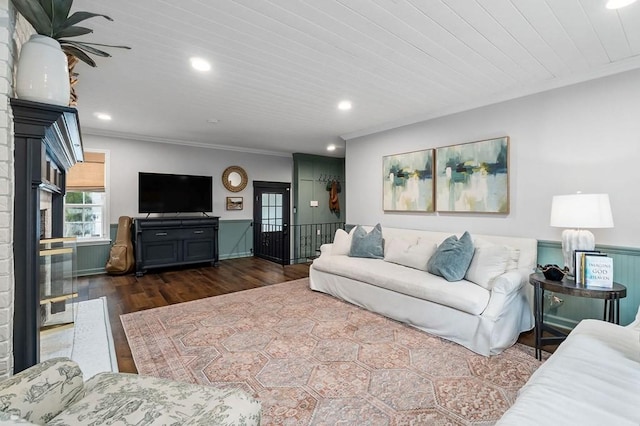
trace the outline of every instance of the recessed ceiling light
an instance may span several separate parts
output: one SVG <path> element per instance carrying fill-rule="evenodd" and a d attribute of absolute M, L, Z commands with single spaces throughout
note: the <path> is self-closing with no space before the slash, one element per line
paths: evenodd
<path fill-rule="evenodd" d="M 206 122 L 211 124 L 215 124 L 219 123 L 219 120 L 214 118 L 209 118 L 211 119 L 207 119 Z"/>
<path fill-rule="evenodd" d="M 338 109 L 343 110 L 349 110 L 352 108 L 352 104 L 351 102 L 347 100 L 342 100 L 338 105 Z"/>
<path fill-rule="evenodd" d="M 606 4 L 606 8 L 609 9 L 618 9 L 629 5 L 635 2 L 637 0 L 609 0 Z"/>
<path fill-rule="evenodd" d="M 97 113 L 94 113 L 94 116 L 101 120 L 108 121 L 109 121 L 113 118 L 108 114 L 99 112 L 95 112 Z"/>
<path fill-rule="evenodd" d="M 336 148 L 337 147 L 333 144 L 329 145 L 328 145 L 326 149 L 328 150 L 326 151 L 334 151 Z"/>
<path fill-rule="evenodd" d="M 211 65 L 209 62 L 202 58 L 196 57 L 191 57 L 190 60 L 191 65 L 195 70 L 203 72 L 209 71 L 211 69 Z"/>

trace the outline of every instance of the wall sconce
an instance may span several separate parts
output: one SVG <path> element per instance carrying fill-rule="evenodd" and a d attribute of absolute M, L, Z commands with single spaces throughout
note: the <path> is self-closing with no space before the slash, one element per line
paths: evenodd
<path fill-rule="evenodd" d="M 595 250 L 595 237 L 587 228 L 610 228 L 614 226 L 608 194 L 583 194 L 579 192 L 575 194 L 554 196 L 551 205 L 550 226 L 570 229 L 565 229 L 562 234 L 562 249 L 565 266 L 569 267 L 569 275 L 575 276 L 573 261 L 573 251 L 578 250 Z"/>

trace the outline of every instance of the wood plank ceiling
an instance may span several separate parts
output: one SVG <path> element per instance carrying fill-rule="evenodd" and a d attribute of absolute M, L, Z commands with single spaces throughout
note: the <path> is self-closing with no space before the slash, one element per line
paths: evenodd
<path fill-rule="evenodd" d="M 125 0 L 75 0 L 73 9 L 104 13 L 114 18 L 114 22 L 96 18 L 85 23 L 96 31 L 83 39 L 102 43 L 130 45 L 131 51 L 110 50 L 114 58 L 99 58 L 96 70 L 80 64 L 79 105 L 84 133 L 281 154 L 297 152 L 343 156 L 345 139 L 487 104 L 640 67 L 640 2 L 616 11 L 604 8 L 605 0 Z M 194 55 L 208 59 L 214 68 L 202 75 L 191 69 L 188 59 Z M 353 110 L 345 112 L 335 108 L 341 99 L 352 100 Z M 114 120 L 103 123 L 92 115 L 99 111 L 110 113 Z M 330 142 L 339 146 L 333 155 L 324 150 Z"/>

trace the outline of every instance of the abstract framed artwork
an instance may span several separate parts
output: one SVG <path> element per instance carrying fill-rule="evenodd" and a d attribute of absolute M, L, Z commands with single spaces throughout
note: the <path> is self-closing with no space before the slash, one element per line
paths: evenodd
<path fill-rule="evenodd" d="M 383 211 L 434 212 L 433 158 L 434 154 L 433 149 L 424 150 L 387 156 L 383 156 Z"/>
<path fill-rule="evenodd" d="M 436 206 L 438 212 L 490 213 L 501 214 L 509 214 L 509 136 L 493 139 L 437 148 L 435 155 L 435 180 Z"/>

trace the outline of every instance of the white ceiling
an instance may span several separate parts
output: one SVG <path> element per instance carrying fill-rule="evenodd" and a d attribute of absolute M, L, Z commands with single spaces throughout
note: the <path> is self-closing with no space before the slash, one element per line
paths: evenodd
<path fill-rule="evenodd" d="M 97 58 L 98 68 L 77 65 L 80 115 L 84 134 L 112 135 L 117 137 L 280 154 L 296 152 L 342 156 L 346 139 L 548 89 L 640 67 L 640 2 L 616 11 L 605 9 L 603 0 L 135 0 L 75 0 L 74 9 L 111 15 L 113 23 L 98 17 L 83 23 L 96 31 L 83 40 L 132 46 L 132 51 L 110 49 L 113 58 Z M 214 68 L 204 75 L 191 69 L 188 58 L 198 55 L 209 60 Z M 344 98 L 353 101 L 352 111 L 339 111 L 335 106 Z M 92 115 L 99 111 L 111 114 L 114 120 L 104 123 Z M 332 155 L 324 149 L 332 142 L 340 147 Z M 208 123 L 209 118 L 219 120 L 217 124 Z"/>

